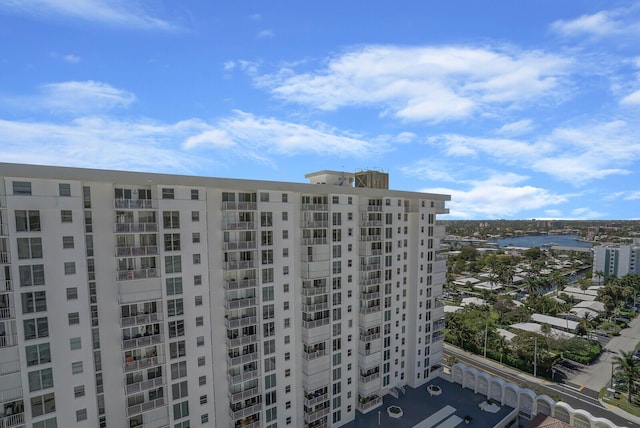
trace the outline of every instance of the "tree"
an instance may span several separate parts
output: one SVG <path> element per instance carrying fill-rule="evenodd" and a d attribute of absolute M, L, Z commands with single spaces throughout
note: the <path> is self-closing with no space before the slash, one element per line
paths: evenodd
<path fill-rule="evenodd" d="M 635 392 L 635 384 L 636 380 L 640 374 L 640 362 L 634 358 L 634 351 L 624 352 L 620 350 L 619 355 L 613 357 L 613 363 L 620 371 L 620 378 L 627 382 L 628 389 L 627 402 L 631 404 L 633 395 Z"/>
<path fill-rule="evenodd" d="M 505 337 L 499 334 L 498 334 L 493 345 L 495 350 L 499 353 L 500 357 L 500 363 L 504 362 L 503 361 L 503 358 L 506 351 L 509 350 L 509 343 Z"/>
<path fill-rule="evenodd" d="M 559 271 L 555 271 L 552 275 L 552 280 L 556 287 L 556 297 L 557 297 L 560 291 L 564 290 L 564 289 L 568 283 L 568 279 L 566 277 L 563 273 Z"/>
<path fill-rule="evenodd" d="M 590 332 L 594 325 L 594 319 L 593 315 L 589 312 L 585 311 L 578 321 L 577 333 L 582 336 L 589 335 Z"/>
<path fill-rule="evenodd" d="M 601 279 L 604 278 L 605 275 L 603 271 L 601 270 L 597 270 L 599 271 L 595 271 L 594 274 L 598 279 L 598 284 L 600 284 L 601 283 Z"/>

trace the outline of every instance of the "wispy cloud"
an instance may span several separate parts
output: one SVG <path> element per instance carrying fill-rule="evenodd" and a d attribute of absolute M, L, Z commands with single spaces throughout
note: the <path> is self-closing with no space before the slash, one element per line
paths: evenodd
<path fill-rule="evenodd" d="M 516 136 L 528 133 L 533 129 L 533 125 L 532 120 L 528 119 L 525 119 L 514 122 L 505 124 L 495 132 L 499 135 L 512 136 Z"/>
<path fill-rule="evenodd" d="M 263 30 L 259 32 L 256 36 L 256 37 L 260 39 L 272 38 L 275 36 L 274 31 L 266 29 L 268 30 Z"/>
<path fill-rule="evenodd" d="M 0 3 L 0 8 L 18 13 L 47 18 L 49 14 L 54 14 L 89 21 L 130 28 L 162 30 L 178 30 L 177 26 L 165 20 L 151 15 L 145 10 L 143 1 L 129 1 L 125 2 L 112 0 L 5 0 Z"/>
<path fill-rule="evenodd" d="M 600 38 L 612 36 L 640 35 L 640 8 L 637 4 L 629 7 L 620 8 L 616 8 L 609 10 L 604 10 L 591 14 L 586 14 L 574 19 L 568 20 L 560 20 L 556 21 L 551 24 L 551 30 L 565 36 L 571 37 L 590 36 L 596 38 Z"/>
<path fill-rule="evenodd" d="M 422 47 L 381 46 L 364 46 L 327 59 L 326 67 L 315 71 L 298 73 L 291 67 L 282 68 L 275 73 L 256 76 L 256 84 L 269 90 L 278 98 L 324 110 L 332 110 L 349 106 L 373 106 L 380 109 L 381 114 L 411 121 L 440 121 L 465 118 L 476 113 L 494 109 L 514 107 L 533 102 L 545 97 L 554 98 L 562 95 L 565 76 L 572 65 L 571 59 L 538 51 L 515 51 L 486 47 L 479 48 L 458 46 Z"/>
<path fill-rule="evenodd" d="M 631 93 L 623 98 L 620 102 L 624 105 L 640 105 L 640 89 Z"/>
<path fill-rule="evenodd" d="M 81 59 L 79 56 L 72 54 L 61 54 L 54 52 L 50 54 L 52 58 L 60 59 L 69 63 L 74 64 L 79 63 Z"/>
<path fill-rule="evenodd" d="M 568 201 L 568 197 L 545 189 L 529 185 L 518 185 L 529 178 L 511 173 L 496 173 L 483 180 L 471 180 L 468 185 L 455 188 L 429 188 L 421 190 L 427 192 L 451 194 L 451 200 L 448 204 L 452 218 L 509 218 L 528 210 L 534 210 L 560 204 Z"/>

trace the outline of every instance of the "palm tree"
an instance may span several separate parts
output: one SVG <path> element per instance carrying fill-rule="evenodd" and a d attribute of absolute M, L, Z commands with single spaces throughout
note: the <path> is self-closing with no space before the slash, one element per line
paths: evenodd
<path fill-rule="evenodd" d="M 594 274 L 598 279 L 598 284 L 600 284 L 601 283 L 601 279 L 604 278 L 605 275 L 603 271 L 601 270 L 597 270 L 599 271 L 595 271 Z"/>
<path fill-rule="evenodd" d="M 635 382 L 640 374 L 640 361 L 635 359 L 633 351 L 626 352 L 620 351 L 620 355 L 613 357 L 614 366 L 620 369 L 620 377 L 627 382 L 628 390 L 627 402 L 631 404 L 633 395 L 635 392 Z"/>
<path fill-rule="evenodd" d="M 585 311 L 583 315 L 579 318 L 577 330 L 579 335 L 589 335 L 594 323 L 593 315 L 589 312 Z"/>
<path fill-rule="evenodd" d="M 568 283 L 568 281 L 565 275 L 564 275 L 559 271 L 555 271 L 552 275 L 552 281 L 555 283 L 556 287 L 556 297 L 557 297 L 560 291 L 564 290 L 564 289 Z"/>
<path fill-rule="evenodd" d="M 496 338 L 494 344 L 496 351 L 499 353 L 500 357 L 500 363 L 504 362 L 503 361 L 503 357 L 505 353 L 505 351 L 509 350 L 509 343 L 505 337 L 499 334 Z"/>

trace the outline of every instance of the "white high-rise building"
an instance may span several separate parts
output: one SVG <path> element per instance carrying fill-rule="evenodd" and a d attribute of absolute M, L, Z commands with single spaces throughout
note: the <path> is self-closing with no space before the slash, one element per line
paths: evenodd
<path fill-rule="evenodd" d="M 388 174 L 370 171 L 354 174 L 326 171 L 307 175 L 311 184 L 243 180 L 9 164 L 0 163 L 0 427 L 59 427 L 338 427 L 383 404 L 381 397 L 398 385 L 420 386 L 439 374 L 443 345 L 443 307 L 438 301 L 445 278 L 445 259 L 436 254 L 445 228 L 436 224 L 436 215 L 446 213 L 446 195 L 388 190 Z"/>
<path fill-rule="evenodd" d="M 594 247 L 593 278 L 597 279 L 596 273 L 601 272 L 605 277 L 612 276 L 621 277 L 627 274 L 640 274 L 640 239 L 635 238 L 632 245 L 612 244 L 602 245 Z"/>

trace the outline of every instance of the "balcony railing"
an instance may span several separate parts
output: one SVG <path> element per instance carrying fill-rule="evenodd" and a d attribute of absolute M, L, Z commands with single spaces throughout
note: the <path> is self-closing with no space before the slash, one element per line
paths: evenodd
<path fill-rule="evenodd" d="M 371 382 L 380 378 L 380 373 L 378 372 L 373 373 L 368 375 L 360 375 L 360 380 L 362 383 L 366 383 Z"/>
<path fill-rule="evenodd" d="M 314 296 L 327 293 L 327 287 L 325 286 L 317 286 L 315 287 L 303 287 L 302 290 L 302 295 L 307 297 Z"/>
<path fill-rule="evenodd" d="M 372 300 L 380 298 L 380 293 L 378 292 L 371 292 L 369 293 L 363 293 L 360 295 L 360 299 L 363 300 Z"/>
<path fill-rule="evenodd" d="M 302 221 L 302 228 L 327 228 L 329 225 L 328 221 Z"/>
<path fill-rule="evenodd" d="M 381 278 L 372 278 L 368 279 L 361 279 L 359 283 L 362 286 L 368 286 L 381 284 L 382 281 Z"/>
<path fill-rule="evenodd" d="M 223 269 L 226 270 L 233 270 L 246 269 L 255 268 L 256 264 L 254 260 L 247 260 L 245 261 L 234 261 L 224 262 L 223 265 Z"/>
<path fill-rule="evenodd" d="M 0 375 L 4 375 L 14 373 L 16 373 L 20 371 L 20 364 L 18 360 L 14 361 L 0 362 Z"/>
<path fill-rule="evenodd" d="M 156 356 L 137 360 L 128 362 L 125 362 L 124 367 L 124 372 L 129 372 L 150 367 L 159 365 L 164 364 L 165 360 L 164 355 L 159 355 L 161 356 Z"/>
<path fill-rule="evenodd" d="M 160 398 L 135 405 L 127 408 L 127 416 L 131 416 L 160 407 L 167 405 L 164 397 Z"/>
<path fill-rule="evenodd" d="M 305 394 L 304 403 L 305 406 L 309 407 L 313 407 L 329 399 L 328 393 L 324 393 L 324 394 L 315 395 L 309 394 Z"/>
<path fill-rule="evenodd" d="M 380 241 L 382 240 L 382 236 L 380 235 L 361 235 L 360 238 L 361 241 L 369 242 Z"/>
<path fill-rule="evenodd" d="M 324 318 L 311 321 L 303 321 L 302 323 L 302 327 L 308 329 L 310 329 L 322 326 L 328 325 L 330 321 L 329 317 Z"/>
<path fill-rule="evenodd" d="M 13 334 L 11 335 L 6 335 L 0 336 L 0 348 L 11 347 L 13 346 L 17 346 L 18 341 L 17 339 L 17 335 Z"/>
<path fill-rule="evenodd" d="M 12 280 L 7 280 L 9 279 L 5 280 L 0 280 L 0 292 L 7 291 L 12 291 L 13 287 L 12 286 Z"/>
<path fill-rule="evenodd" d="M 237 328 L 255 324 L 257 323 L 257 316 L 245 316 L 243 317 L 233 318 L 229 318 L 225 319 L 225 325 L 227 329 Z"/>
<path fill-rule="evenodd" d="M 257 241 L 234 241 L 230 242 L 224 242 L 223 245 L 223 250 L 237 250 L 256 249 L 257 247 Z"/>
<path fill-rule="evenodd" d="M 153 335 L 150 335 L 132 339 L 123 340 L 123 349 L 129 349 L 141 347 L 148 346 L 156 344 L 163 342 L 164 339 L 162 334 L 157 334 Z"/>
<path fill-rule="evenodd" d="M 125 389 L 127 395 L 154 388 L 159 387 L 165 384 L 165 381 L 163 377 L 156 377 L 156 378 L 134 383 L 128 384 Z"/>
<path fill-rule="evenodd" d="M 365 271 L 380 270 L 381 268 L 381 264 L 379 263 L 374 263 L 370 264 L 362 264 L 360 265 L 360 269 L 361 271 Z"/>
<path fill-rule="evenodd" d="M 0 223 L 0 236 L 7 236 L 8 234 L 9 228 L 8 230 L 8 225 L 4 224 L 5 223 Z"/>
<path fill-rule="evenodd" d="M 328 243 L 328 239 L 326 237 L 322 238 L 302 238 L 301 240 L 301 244 L 304 245 L 325 245 Z"/>
<path fill-rule="evenodd" d="M 370 314 L 373 313 L 380 312 L 381 309 L 379 305 L 377 306 L 366 307 L 360 308 L 360 313 L 364 315 Z"/>
<path fill-rule="evenodd" d="M 138 200 L 130 199 L 123 199 L 116 198 L 114 201 L 114 209 L 152 209 L 157 208 L 156 200 L 148 199 L 136 199 Z"/>
<path fill-rule="evenodd" d="M 368 342 L 379 339 L 381 336 L 381 334 L 379 333 L 370 333 L 368 334 L 360 334 L 360 340 L 366 342 Z"/>
<path fill-rule="evenodd" d="M 254 334 L 255 335 L 240 336 L 242 337 L 232 338 L 226 338 L 226 343 L 228 347 L 235 347 L 248 345 L 257 342 L 259 338 L 258 335 Z"/>
<path fill-rule="evenodd" d="M 368 205 L 367 207 L 367 211 L 372 212 L 382 212 L 383 210 L 381 205 Z"/>
<path fill-rule="evenodd" d="M 224 281 L 224 288 L 227 290 L 237 290 L 249 288 L 257 286 L 257 281 L 254 279 L 246 279 L 242 280 L 235 281 L 237 280 Z"/>
<path fill-rule="evenodd" d="M 24 413 L 18 413 L 0 418 L 0 428 L 5 428 L 18 427 L 25 424 L 24 419 Z"/>
<path fill-rule="evenodd" d="M 376 396 L 375 398 L 371 399 L 364 403 L 362 403 L 359 401 L 357 406 L 359 411 L 363 412 L 363 413 L 370 409 L 374 408 L 382 404 L 383 400 L 382 401 L 382 397 L 378 397 Z"/>
<path fill-rule="evenodd" d="M 362 227 L 381 227 L 384 225 L 383 224 L 382 220 L 362 220 L 359 222 L 359 226 Z"/>
<path fill-rule="evenodd" d="M 301 207 L 302 212 L 303 211 L 328 211 L 328 204 L 305 204 L 303 203 Z"/>
<path fill-rule="evenodd" d="M 117 280 L 120 281 L 134 280 L 152 278 L 156 278 L 160 276 L 160 270 L 156 268 L 146 268 L 148 269 L 127 270 L 121 271 L 117 271 Z"/>
<path fill-rule="evenodd" d="M 253 379 L 259 376 L 260 372 L 256 370 L 252 370 L 250 371 L 246 371 L 236 375 L 227 374 L 227 378 L 230 384 L 235 384 L 249 380 Z"/>
<path fill-rule="evenodd" d="M 145 324 L 149 323 L 163 320 L 163 313 L 159 312 L 153 312 L 155 313 L 144 314 L 140 314 L 128 317 L 121 318 L 121 327 L 128 327 L 136 325 Z"/>
<path fill-rule="evenodd" d="M 250 297 L 246 298 L 243 298 L 231 300 L 225 300 L 224 305 L 226 309 L 230 310 L 235 309 L 239 309 L 257 305 L 257 299 L 254 297 Z"/>
<path fill-rule="evenodd" d="M 158 231 L 158 224 L 150 222 L 145 222 L 141 223 L 116 223 L 114 227 L 116 233 L 152 233 Z"/>
<path fill-rule="evenodd" d="M 119 257 L 143 256 L 152 255 L 158 255 L 158 246 L 133 246 L 131 247 L 116 247 L 116 256 Z"/>
<path fill-rule="evenodd" d="M 262 403 L 257 403 L 257 404 L 247 407 L 241 409 L 233 412 L 233 409 L 229 408 L 230 416 L 234 421 L 240 419 L 245 418 L 248 416 L 261 412 L 262 408 Z"/>
<path fill-rule="evenodd" d="M 305 422 L 310 423 L 314 422 L 325 416 L 329 415 L 330 411 L 330 407 L 326 407 L 321 409 L 320 409 L 313 412 L 307 413 L 304 414 L 304 418 Z"/>
<path fill-rule="evenodd" d="M 229 366 L 234 366 L 251 362 L 256 361 L 258 360 L 259 356 L 258 352 L 252 352 L 254 353 L 250 353 L 233 357 L 227 355 L 227 362 Z"/>
<path fill-rule="evenodd" d="M 246 390 L 234 393 L 228 390 L 228 396 L 230 403 L 236 403 L 242 400 L 246 400 L 261 394 L 261 388 L 258 386 L 253 388 Z"/>
<path fill-rule="evenodd" d="M 226 201 L 222 202 L 222 210 L 242 210 L 255 211 L 257 208 L 257 202 L 246 202 Z"/>
<path fill-rule="evenodd" d="M 303 353 L 303 358 L 306 360 L 310 361 L 318 358 L 327 355 L 327 353 L 326 349 L 321 349 L 323 350 L 319 350 L 312 352 L 307 352 Z"/>
<path fill-rule="evenodd" d="M 0 319 L 6 319 L 15 318 L 15 309 L 12 307 L 8 307 L 6 308 L 0 308 Z"/>
<path fill-rule="evenodd" d="M 233 230 L 251 230 L 255 229 L 255 222 L 231 222 L 229 223 L 223 223 L 222 228 L 222 230 L 232 231 Z"/>
<path fill-rule="evenodd" d="M 9 264 L 10 262 L 10 256 L 8 252 L 0 252 L 0 264 Z"/>
<path fill-rule="evenodd" d="M 309 304 L 303 304 L 302 307 L 302 311 L 305 312 L 315 312 L 319 311 L 326 310 L 330 307 L 328 302 L 319 302 L 321 303 Z"/>

